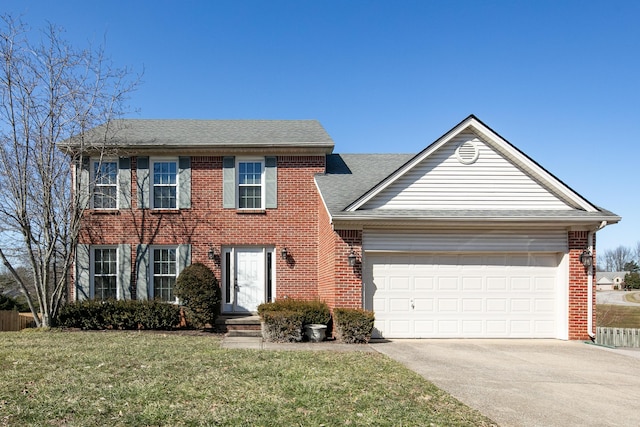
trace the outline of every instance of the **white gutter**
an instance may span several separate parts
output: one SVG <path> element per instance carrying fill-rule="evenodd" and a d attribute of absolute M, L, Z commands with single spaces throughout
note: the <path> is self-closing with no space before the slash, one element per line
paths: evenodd
<path fill-rule="evenodd" d="M 593 331 L 593 272 L 595 268 L 595 259 L 594 259 L 591 266 L 588 269 L 588 316 L 587 320 L 588 322 L 588 334 L 591 339 L 595 339 L 595 334 Z M 607 221 L 602 221 L 598 228 L 596 230 L 588 232 L 587 239 L 588 251 L 592 254 L 594 253 L 593 248 L 593 237 L 596 231 L 599 231 L 607 225 Z"/>

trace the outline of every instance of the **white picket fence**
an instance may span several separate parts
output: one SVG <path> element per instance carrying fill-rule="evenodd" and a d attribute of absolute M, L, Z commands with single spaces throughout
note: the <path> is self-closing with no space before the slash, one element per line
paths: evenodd
<path fill-rule="evenodd" d="M 640 329 L 622 328 L 598 327 L 596 329 L 596 343 L 598 344 L 616 347 L 629 347 L 640 348 Z"/>

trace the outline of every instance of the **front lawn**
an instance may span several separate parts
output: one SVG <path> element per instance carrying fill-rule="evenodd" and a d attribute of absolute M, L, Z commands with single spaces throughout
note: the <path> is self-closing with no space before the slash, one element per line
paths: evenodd
<path fill-rule="evenodd" d="M 352 352 L 348 353 L 291 351 L 221 350 L 216 336 L 187 336 L 169 333 L 127 332 L 40 332 L 0 333 L 0 425 L 123 426 L 225 425 L 230 426 L 334 426 L 342 425 L 439 426 L 493 426 L 491 421 L 385 356 L 375 353 Z"/>
<path fill-rule="evenodd" d="M 640 328 L 640 306 L 629 306 L 610 304 L 597 304 L 596 309 L 597 326 L 604 327 L 627 328 Z"/>

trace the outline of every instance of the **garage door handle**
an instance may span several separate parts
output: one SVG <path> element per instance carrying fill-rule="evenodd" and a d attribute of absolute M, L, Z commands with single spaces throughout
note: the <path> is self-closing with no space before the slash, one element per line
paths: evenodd
<path fill-rule="evenodd" d="M 412 298 L 410 301 L 412 311 L 414 308 L 415 310 L 415 306 L 414 301 Z"/>

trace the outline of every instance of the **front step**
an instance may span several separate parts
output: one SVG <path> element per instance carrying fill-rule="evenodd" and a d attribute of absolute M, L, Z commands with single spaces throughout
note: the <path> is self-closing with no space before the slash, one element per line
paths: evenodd
<path fill-rule="evenodd" d="M 227 337 L 262 337 L 262 333 L 261 330 L 240 330 L 230 329 L 226 334 Z"/>
<path fill-rule="evenodd" d="M 257 337 L 261 336 L 261 321 L 259 316 L 255 315 L 221 315 L 216 320 L 216 330 L 219 332 L 223 332 L 228 333 L 229 336 L 252 336 Z"/>

